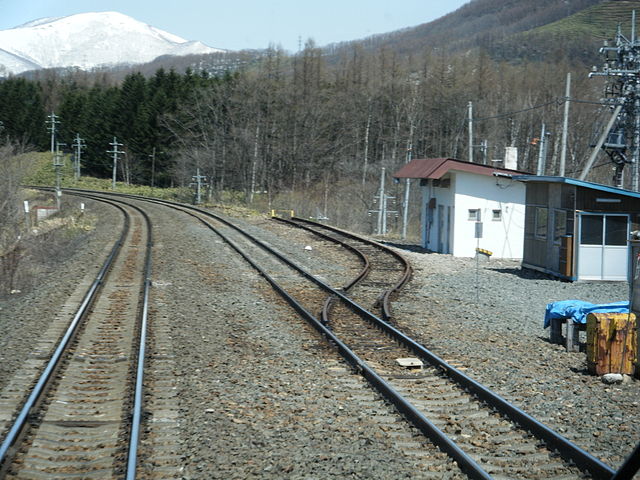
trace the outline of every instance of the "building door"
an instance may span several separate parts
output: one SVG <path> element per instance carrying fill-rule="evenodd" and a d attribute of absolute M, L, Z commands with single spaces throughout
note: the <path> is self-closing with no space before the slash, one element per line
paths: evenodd
<path fill-rule="evenodd" d="M 628 266 L 628 215 L 604 214 L 591 214 L 583 213 L 579 215 L 580 221 L 579 227 L 578 268 L 578 280 L 616 280 L 623 281 L 627 280 Z"/>
<path fill-rule="evenodd" d="M 450 247 L 451 245 L 451 235 L 452 215 L 452 211 L 451 213 L 452 208 L 451 206 L 447 206 L 447 210 L 446 231 L 446 239 L 445 250 L 447 250 L 442 253 L 447 253 L 447 254 L 451 253 Z"/>
<path fill-rule="evenodd" d="M 438 244 L 437 252 L 441 253 L 445 253 L 444 250 L 444 226 L 445 222 L 444 209 L 444 205 L 438 205 L 437 209 L 438 213 L 438 217 L 437 246 Z"/>
<path fill-rule="evenodd" d="M 423 247 L 428 249 L 432 249 L 433 241 L 431 237 L 433 226 L 434 216 L 434 202 L 430 201 L 426 203 L 425 212 L 426 212 L 425 219 L 423 243 Z"/>

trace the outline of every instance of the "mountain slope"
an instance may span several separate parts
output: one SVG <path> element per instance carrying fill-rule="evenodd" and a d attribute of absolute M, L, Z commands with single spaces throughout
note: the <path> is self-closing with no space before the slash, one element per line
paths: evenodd
<path fill-rule="evenodd" d="M 440 51 L 451 53 L 464 51 L 479 47 L 490 51 L 495 44 L 503 41 L 514 35 L 544 26 L 575 14 L 595 5 L 602 3 L 602 0 L 538 0 L 534 2 L 527 0 L 472 0 L 457 10 L 431 22 L 385 34 L 373 36 L 359 43 L 365 48 L 372 50 L 386 48 L 401 54 L 419 54 L 425 49 L 436 48 Z M 350 46 L 345 43 L 337 46 Z"/>
<path fill-rule="evenodd" d="M 621 26 L 623 34 L 629 35 L 633 10 L 640 11 L 640 1 L 616 0 L 604 2 L 581 11 L 571 16 L 533 30 L 532 33 L 570 36 L 578 36 L 583 35 L 600 40 L 610 39 L 614 37 L 617 30 L 617 25 Z M 636 23 L 640 20 L 640 15 L 638 15 Z"/>
<path fill-rule="evenodd" d="M 78 14 L 65 17 L 40 19 L 11 29 L 0 31 L 0 72 L 17 74 L 29 70 L 41 68 L 63 68 L 76 67 L 84 70 L 100 67 L 149 62 L 162 55 L 173 55 L 177 56 L 220 52 L 224 50 L 211 48 L 199 42 L 191 42 L 169 33 L 137 21 L 130 17 L 116 12 Z"/>

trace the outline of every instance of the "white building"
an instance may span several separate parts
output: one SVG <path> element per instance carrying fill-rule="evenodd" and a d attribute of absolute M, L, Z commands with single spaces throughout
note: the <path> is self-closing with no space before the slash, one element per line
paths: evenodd
<path fill-rule="evenodd" d="M 453 254 L 458 257 L 475 257 L 477 248 L 490 251 L 494 258 L 506 258 L 521 259 L 523 255 L 525 216 L 525 188 L 521 182 L 515 181 L 510 176 L 523 173 L 515 170 L 503 169 L 446 158 L 414 159 L 394 174 L 395 178 L 420 179 L 422 199 L 421 218 L 422 246 L 434 252 Z"/>

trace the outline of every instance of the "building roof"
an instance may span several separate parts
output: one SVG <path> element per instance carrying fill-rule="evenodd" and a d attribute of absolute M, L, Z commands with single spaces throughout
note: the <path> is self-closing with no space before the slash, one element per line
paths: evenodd
<path fill-rule="evenodd" d="M 513 176 L 513 179 L 527 183 L 563 183 L 605 192 L 636 198 L 640 198 L 640 192 L 636 192 L 620 188 L 584 181 L 566 177 L 551 176 L 523 175 Z"/>
<path fill-rule="evenodd" d="M 490 176 L 495 173 L 499 173 L 507 175 L 514 175 L 523 176 L 524 172 L 515 170 L 496 168 L 491 166 L 467 162 L 449 158 L 427 158 L 423 159 L 415 159 L 406 164 L 399 170 L 393 174 L 393 177 L 398 178 L 433 179 L 439 179 L 451 170 L 468 172 L 477 174 Z"/>

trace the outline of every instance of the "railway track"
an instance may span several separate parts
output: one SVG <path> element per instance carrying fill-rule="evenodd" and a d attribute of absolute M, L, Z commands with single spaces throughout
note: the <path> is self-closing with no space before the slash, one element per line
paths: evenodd
<path fill-rule="evenodd" d="M 470 478 L 580 478 L 585 475 L 595 478 L 612 478 L 615 473 L 612 469 L 468 377 L 395 329 L 391 323 L 390 299 L 409 278 L 410 268 L 399 255 L 392 253 L 372 242 L 331 229 L 296 220 L 298 226 L 302 225 L 318 234 L 322 231 L 323 238 L 346 245 L 360 256 L 363 267 L 360 274 L 339 289 L 332 288 L 273 248 L 221 217 L 197 208 L 160 201 L 152 201 L 187 213 L 212 230 L 248 261 L 294 309 L 335 346 L 348 363 L 365 378 L 425 436 L 424 440 L 399 440 L 410 449 L 429 451 L 429 442 L 433 442 L 453 460 Z M 426 365 L 409 370 L 398 362 L 399 358 L 416 357 Z M 310 312 L 318 311 L 321 304 L 323 314 L 318 318 Z M 437 454 L 428 452 L 434 459 Z"/>
<path fill-rule="evenodd" d="M 345 231 L 329 226 L 294 217 L 290 220 L 274 217 L 274 219 L 289 225 L 304 229 L 330 241 L 337 243 L 350 250 L 361 260 L 363 267 L 360 273 L 343 286 L 342 290 L 349 293 L 350 297 L 361 305 L 369 306 L 371 311 L 376 313 L 386 321 L 390 321 L 392 317 L 391 300 L 410 279 L 412 274 L 411 266 L 407 260 L 395 251 L 381 244 L 369 241 Z M 326 322 L 329 316 L 329 312 L 336 299 L 336 296 L 329 296 L 325 304 L 323 317 Z"/>
<path fill-rule="evenodd" d="M 352 290 L 366 292 L 357 296 L 358 303 L 334 301 L 333 309 L 323 309 L 323 323 L 352 351 L 353 356 L 372 368 L 371 376 L 387 394 L 387 398 L 416 423 L 419 429 L 455 458 L 473 478 L 578 478 L 586 472 L 596 478 L 610 478 L 614 473 L 612 469 L 470 378 L 385 322 L 391 317 L 380 304 L 380 296 L 373 299 L 368 294 L 372 285 L 382 287 L 383 296 L 395 291 L 405 283 L 407 269 L 401 260 L 390 260 L 390 256 L 386 251 L 376 263 L 379 271 L 372 282 L 366 282 L 367 274 L 375 269 L 367 262 L 362 275 L 344 289 L 351 299 L 357 299 Z M 339 236 L 336 241 L 345 242 L 361 252 L 376 252 L 375 247 L 361 248 L 366 240 L 345 235 L 316 223 L 311 229 L 305 226 L 310 223 L 293 220 L 293 225 L 303 225 L 312 231 L 328 231 Z M 369 313 L 375 309 L 382 311 L 381 319 Z"/>
<path fill-rule="evenodd" d="M 44 360 L 42 372 L 26 399 L 20 396 L 31 378 L 17 376 L 18 384 L 4 392 L 2 398 L 2 411 L 11 414 L 11 418 L 5 417 L 3 442 L 0 448 L 1 476 L 8 478 L 135 478 L 138 445 L 141 417 L 149 280 L 151 265 L 151 223 L 142 210 L 127 204 L 108 202 L 121 210 L 123 217 L 123 228 L 98 275 L 89 285 L 85 294 L 71 296 L 80 302 L 69 324 L 65 314 L 55 320 L 55 326 L 37 354 Z M 51 344 L 57 344 L 52 354 L 46 347 Z M 64 332 L 58 342 L 58 332 Z"/>
<path fill-rule="evenodd" d="M 474 381 L 374 315 L 343 293 L 363 283 L 365 294 L 360 297 L 370 299 L 373 287 L 382 287 L 382 293 L 375 296 L 373 308 L 381 308 L 381 298 L 395 292 L 407 280 L 409 271 L 404 262 L 385 252 L 384 259 L 377 262 L 377 273 L 367 282 L 372 271 L 371 262 L 364 261 L 363 273 L 341 290 L 331 288 L 272 248 L 222 218 L 198 209 L 189 209 L 251 263 L 293 307 L 334 344 L 345 358 L 432 441 L 453 458 L 471 478 L 503 477 L 508 478 L 577 478 L 586 473 L 596 478 L 611 478 L 614 473 L 611 468 Z M 324 315 L 331 314 L 320 321 L 311 314 L 321 295 L 316 288 L 305 291 L 288 273 L 277 272 L 281 267 L 273 267 L 276 275 L 285 275 L 280 283 L 260 265 L 265 259 L 264 252 L 273 255 L 300 274 L 309 282 L 329 294 L 337 306 L 323 309 Z M 408 373 L 396 360 L 412 354 L 429 364 L 418 373 Z M 366 258 L 381 248 L 361 238 L 351 238 L 351 246 Z M 290 296 L 281 284 L 295 285 L 296 297 Z M 318 225 L 311 229 L 332 231 L 323 238 L 330 238 L 338 232 Z M 254 244 L 262 248 L 258 261 Z M 202 218 L 203 214 L 219 226 Z M 342 235 L 343 244 L 350 235 Z"/>

